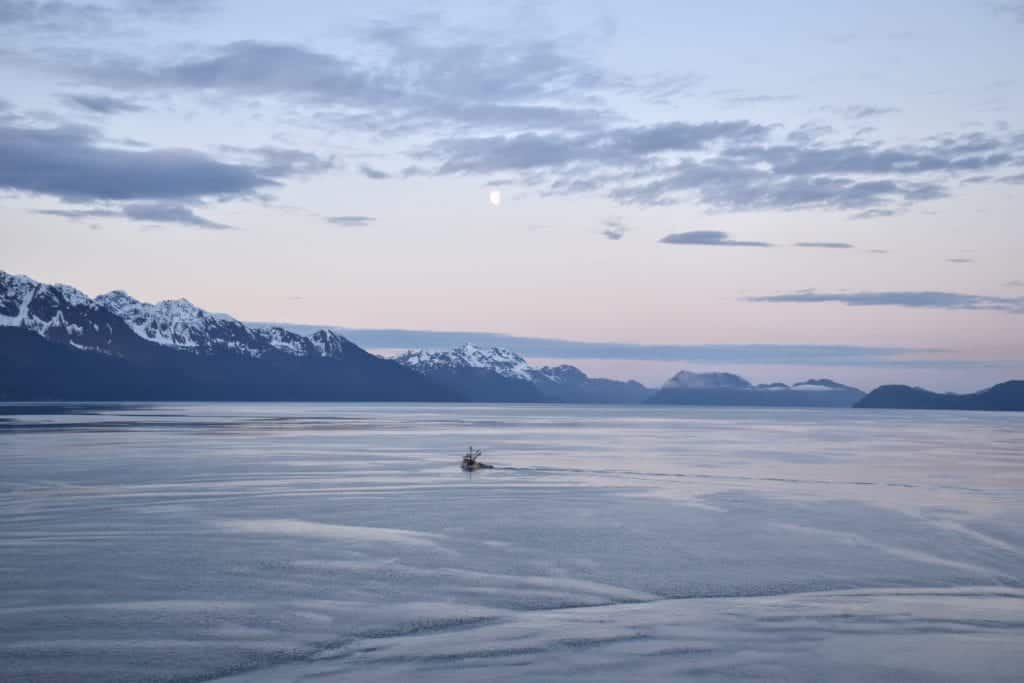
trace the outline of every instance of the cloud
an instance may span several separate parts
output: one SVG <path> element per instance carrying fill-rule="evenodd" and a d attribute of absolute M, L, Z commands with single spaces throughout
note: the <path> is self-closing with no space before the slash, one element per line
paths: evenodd
<path fill-rule="evenodd" d="M 849 249 L 854 248 L 854 245 L 843 242 L 800 242 L 795 244 L 795 246 L 805 248 L 845 249 Z"/>
<path fill-rule="evenodd" d="M 658 241 L 665 244 L 682 245 L 725 246 L 742 247 L 773 247 L 770 243 L 755 241 L 741 241 L 729 239 L 728 234 L 724 232 L 716 231 L 699 230 L 681 233 L 669 234 Z"/>
<path fill-rule="evenodd" d="M 997 179 L 997 182 L 1008 184 L 1012 184 L 1017 185 L 1024 184 L 1024 173 L 1016 174 L 1016 175 L 1001 177 Z"/>
<path fill-rule="evenodd" d="M 560 131 L 440 137 L 419 153 L 420 160 L 434 161 L 436 174 L 517 175 L 522 182 L 550 194 L 603 193 L 622 204 L 665 205 L 694 200 L 717 210 L 734 211 L 821 208 L 856 212 L 854 218 L 888 217 L 917 203 L 946 197 L 957 184 L 957 175 L 1024 167 L 1024 136 L 1005 131 L 992 134 L 975 132 L 931 137 L 912 144 L 889 145 L 860 138 L 829 142 L 827 130 L 805 125 L 789 132 L 747 120 L 692 122 L 670 121 L 642 126 L 608 126 L 585 132 Z"/>
<path fill-rule="evenodd" d="M 109 217 L 121 217 L 121 212 L 113 209 L 76 209 L 70 210 L 52 209 L 46 210 L 36 210 L 34 213 L 61 217 L 73 220 L 78 220 L 86 218 Z"/>
<path fill-rule="evenodd" d="M 202 217 L 186 206 L 164 203 L 134 203 L 124 205 L 116 209 L 99 208 L 62 210 L 63 209 L 38 210 L 34 213 L 63 217 L 72 220 L 81 220 L 89 218 L 116 218 L 148 223 L 174 224 L 213 230 L 223 230 L 234 229 L 230 226 L 215 222 Z"/>
<path fill-rule="evenodd" d="M 1024 281 L 1020 280 L 1012 280 L 1005 283 L 1005 286 L 1010 287 L 1024 287 Z"/>
<path fill-rule="evenodd" d="M 49 128 L 33 128 L 0 124 L 0 188 L 58 197 L 66 201 L 113 200 L 193 200 L 205 197 L 226 197 L 250 195 L 260 190 L 278 187 L 283 177 L 316 171 L 323 168 L 312 162 L 316 157 L 305 153 L 266 148 L 250 152 L 251 163 L 227 163 L 202 152 L 185 149 L 124 149 L 108 145 L 93 127 L 66 125 Z"/>
<path fill-rule="evenodd" d="M 392 176 L 388 173 L 366 164 L 361 164 L 359 169 L 362 174 L 368 178 L 373 179 L 387 179 Z"/>
<path fill-rule="evenodd" d="M 219 8 L 222 4 L 221 0 L 124 0 L 125 9 L 145 18 L 164 19 L 191 19 Z"/>
<path fill-rule="evenodd" d="M 799 96 L 791 94 L 778 94 L 774 95 L 768 94 L 763 94 L 759 95 L 733 95 L 726 98 L 727 103 L 741 105 L 790 102 L 800 100 Z"/>
<path fill-rule="evenodd" d="M 606 238 L 613 241 L 617 241 L 621 240 L 629 229 L 621 219 L 615 218 L 604 220 L 605 229 L 600 232 Z"/>
<path fill-rule="evenodd" d="M 126 99 L 104 95 L 72 94 L 64 97 L 64 101 L 75 106 L 95 113 L 106 114 L 115 114 L 125 112 L 142 112 L 146 108 Z"/>
<path fill-rule="evenodd" d="M 627 167 L 648 156 L 671 152 L 700 152 L 713 144 L 726 141 L 745 142 L 764 138 L 770 132 L 768 127 L 743 120 L 696 123 L 672 122 L 645 126 L 619 127 L 592 133 L 576 134 L 553 133 L 549 134 L 528 133 L 484 138 L 459 138 L 437 141 L 423 156 L 444 159 L 439 170 L 441 174 L 474 172 L 489 173 L 508 171 L 556 169 L 579 163 L 593 163 L 612 166 Z"/>
<path fill-rule="evenodd" d="M 111 9 L 97 4 L 67 2 L 63 0 L 0 0 L 0 29 L 11 28 L 21 32 L 30 30 L 42 32 L 90 31 L 109 28 L 111 17 Z"/>
<path fill-rule="evenodd" d="M 897 215 L 897 211 L 890 209 L 868 209 L 870 210 L 861 211 L 850 217 L 856 220 L 866 220 L 874 218 L 878 218 L 889 217 Z"/>
<path fill-rule="evenodd" d="M 214 47 L 197 56 L 163 63 L 139 64 L 136 60 L 106 57 L 73 69 L 79 77 L 103 86 L 148 91 L 172 89 L 234 96 L 279 97 L 317 107 L 323 120 L 348 126 L 387 131 L 469 125 L 486 128 L 587 129 L 613 117 L 601 98 L 625 90 L 640 93 L 646 85 L 610 73 L 566 53 L 558 42 L 549 40 L 517 41 L 510 39 L 477 40 L 452 34 L 432 37 L 424 27 L 379 24 L 363 35 L 359 57 L 342 57 L 292 44 L 247 40 Z"/>
<path fill-rule="evenodd" d="M 859 105 L 851 105 L 840 110 L 840 112 L 850 119 L 861 120 L 876 117 L 891 113 L 897 113 L 901 110 L 891 107 L 882 107 Z"/>
<path fill-rule="evenodd" d="M 327 222 L 336 225 L 350 227 L 364 227 L 377 220 L 373 217 L 360 215 L 343 215 L 341 216 L 326 217 Z"/>
<path fill-rule="evenodd" d="M 784 143 L 773 142 L 772 128 L 743 120 L 694 123 L 670 122 L 645 126 L 622 126 L 584 133 L 522 133 L 493 136 L 441 138 L 420 153 L 420 158 L 436 160 L 436 174 L 518 174 L 522 182 L 552 194 L 603 192 L 621 204 L 670 205 L 691 197 L 712 208 L 730 211 L 821 208 L 856 211 L 855 218 L 869 218 L 892 215 L 912 204 L 947 197 L 955 174 L 1024 164 L 1024 137 L 971 134 L 943 136 L 914 145 L 888 146 L 858 142 L 827 143 L 801 136 Z"/>
<path fill-rule="evenodd" d="M 966 264 L 973 263 L 973 259 L 967 258 L 957 257 L 959 258 L 950 258 L 946 259 L 946 262 L 956 264 Z"/>
<path fill-rule="evenodd" d="M 233 229 L 229 226 L 208 220 L 194 213 L 191 209 L 180 205 L 156 203 L 148 203 L 146 204 L 132 204 L 121 208 L 124 216 L 133 220 L 147 222 L 176 224 L 216 230 Z"/>
<path fill-rule="evenodd" d="M 172 91 L 228 100 L 277 98 L 325 127 L 376 133 L 412 135 L 420 147 L 411 153 L 403 176 L 463 174 L 516 181 L 543 195 L 599 194 L 621 204 L 656 206 L 693 202 L 718 211 L 823 209 L 851 212 L 856 219 L 892 215 L 916 204 L 948 196 L 960 177 L 1009 173 L 1007 183 L 1024 164 L 1024 138 L 1005 129 L 997 134 L 961 133 L 896 144 L 870 140 L 864 135 L 837 141 L 828 129 L 815 124 L 786 127 L 745 120 L 629 122 L 611 105 L 624 97 L 654 99 L 689 87 L 689 80 L 627 77 L 600 66 L 601 60 L 580 57 L 580 40 L 523 38 L 524 33 L 489 34 L 445 27 L 433 17 L 407 23 L 381 22 L 356 35 L 349 53 L 336 55 L 295 44 L 249 40 L 202 48 L 183 57 L 142 59 L 98 53 L 71 63 L 55 63 L 61 56 L 34 56 L 47 67 L 101 88 L 118 88 L 133 94 Z M 852 106 L 845 112 L 855 118 L 879 116 L 888 110 L 878 106 Z M 363 164 L 358 171 L 377 179 L 383 172 Z"/>
<path fill-rule="evenodd" d="M 269 146 L 263 146 L 257 148 L 245 149 L 234 147 L 227 147 L 221 148 L 252 166 L 261 174 L 272 178 L 295 177 L 306 177 L 319 174 L 329 170 L 335 166 L 335 161 L 333 157 L 324 158 L 312 153 L 294 149 Z"/>
<path fill-rule="evenodd" d="M 0 0 L 0 31 L 5 27 L 15 28 L 21 33 L 28 31 L 47 33 L 73 33 L 79 35 L 83 33 L 100 32 L 108 34 L 126 19 L 186 19 L 193 18 L 221 4 L 216 0 L 124 0 L 118 7 L 92 2 L 69 2 L 65 0 Z"/>
<path fill-rule="evenodd" d="M 958 310 L 974 310 L 999 311 L 1016 314 L 1024 314 L 1024 297 L 997 297 L 934 291 L 892 291 L 845 293 L 825 293 L 809 290 L 800 292 L 779 295 L 748 297 L 745 301 L 776 303 L 815 303 L 836 302 L 858 307 L 873 307 L 877 306 Z"/>

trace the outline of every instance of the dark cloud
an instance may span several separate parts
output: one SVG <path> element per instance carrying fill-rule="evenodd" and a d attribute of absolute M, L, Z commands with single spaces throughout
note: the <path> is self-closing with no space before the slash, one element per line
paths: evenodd
<path fill-rule="evenodd" d="M 373 179 L 387 179 L 392 176 L 386 172 L 373 167 L 367 164 L 363 164 L 358 168 L 362 174 L 368 178 Z"/>
<path fill-rule="evenodd" d="M 682 245 L 724 246 L 743 247 L 773 247 L 770 243 L 755 241 L 743 241 L 729 239 L 727 232 L 700 230 L 666 235 L 659 242 L 667 244 Z"/>
<path fill-rule="evenodd" d="M 789 94 L 762 94 L 758 95 L 736 95 L 725 97 L 727 103 L 740 105 L 780 103 L 799 100 L 800 96 Z"/>
<path fill-rule="evenodd" d="M 1004 284 L 1009 287 L 1024 287 L 1024 280 L 1012 280 Z"/>
<path fill-rule="evenodd" d="M 889 254 L 888 250 L 878 249 L 871 249 L 866 251 L 870 252 L 868 253 L 879 254 Z"/>
<path fill-rule="evenodd" d="M 916 203 L 947 197 L 955 174 L 1024 165 L 1024 137 L 1008 135 L 993 136 L 974 133 L 930 139 L 916 145 L 889 146 L 847 141 L 826 144 L 809 129 L 784 144 L 771 144 L 772 129 L 746 120 L 689 124 L 675 122 L 639 127 L 614 127 L 586 133 L 527 133 L 480 137 L 459 137 L 439 139 L 421 154 L 421 158 L 437 160 L 436 172 L 486 175 L 515 173 L 522 182 L 552 194 L 602 192 L 622 204 L 670 205 L 690 198 L 721 211 L 822 208 L 856 211 L 856 219 L 891 215 Z"/>
<path fill-rule="evenodd" d="M 1003 167 L 1014 161 L 1013 155 L 1005 140 L 980 134 L 971 134 L 958 137 L 946 137 L 925 144 L 890 147 L 858 143 L 829 146 L 767 145 L 736 147 L 726 150 L 725 156 L 751 163 L 768 164 L 776 174 L 798 176 L 828 174 L 846 174 L 912 176 L 927 173 L 969 171 Z"/>
<path fill-rule="evenodd" d="M 723 210 L 830 208 L 843 210 L 866 209 L 883 203 L 918 201 L 946 196 L 944 188 L 940 184 L 899 180 L 855 180 L 847 177 L 806 173 L 797 175 L 776 172 L 759 161 L 739 162 L 727 158 L 701 161 L 683 160 L 656 179 L 636 184 L 628 184 L 611 192 L 612 197 L 623 202 L 650 205 L 662 205 L 678 203 L 681 194 L 694 193 L 701 203 Z"/>
<path fill-rule="evenodd" d="M 574 42 L 447 30 L 434 18 L 408 24 L 378 23 L 360 35 L 348 56 L 320 52 L 301 45 L 249 40 L 211 47 L 166 61 L 94 55 L 72 63 L 45 65 L 100 88 L 119 88 L 134 95 L 173 90 L 236 102 L 241 98 L 278 98 L 330 128 L 416 136 L 424 142 L 400 175 L 459 174 L 500 177 L 531 187 L 542 195 L 600 194 L 622 204 L 666 205 L 690 201 L 720 211 L 823 209 L 850 211 L 856 219 L 892 215 L 918 203 L 946 197 L 962 176 L 1009 174 L 1003 182 L 1013 182 L 1024 163 L 1024 137 L 1005 130 L 997 134 L 972 133 L 938 136 L 907 144 L 885 145 L 862 136 L 837 141 L 831 129 L 812 123 L 789 130 L 745 120 L 629 124 L 608 104 L 623 94 L 651 98 L 689 86 L 681 80 L 627 78 L 599 66 L 601 60 L 580 58 Z M 855 119 L 878 116 L 889 110 L 875 106 L 854 106 L 844 111 Z M 367 177 L 380 178 L 384 172 L 363 164 L 358 170 Z M 173 3 L 193 7 L 206 3 Z"/>
<path fill-rule="evenodd" d="M 123 21 L 133 19 L 186 19 L 193 18 L 219 5 L 218 0 L 125 0 L 118 5 L 84 2 L 69 2 L 65 0 L 0 0 L 0 32 L 6 27 L 16 29 L 20 32 L 32 31 L 47 33 L 73 33 L 77 35 L 93 32 L 107 33 L 120 26 Z"/>
<path fill-rule="evenodd" d="M 66 201 L 111 200 L 190 200 L 205 197 L 225 197 L 247 195 L 280 185 L 280 178 L 314 171 L 313 156 L 302 152 L 265 148 L 251 152 L 254 162 L 247 164 L 221 161 L 201 152 L 185 149 L 123 149 L 107 145 L 94 128 L 67 125 L 50 128 L 34 128 L 0 125 L 0 188 L 58 197 Z"/>
<path fill-rule="evenodd" d="M 966 264 L 973 263 L 973 259 L 967 258 L 949 258 L 945 260 L 949 263 L 958 264 Z"/>
<path fill-rule="evenodd" d="M 563 129 L 589 128 L 612 117 L 610 111 L 598 101 L 602 95 L 625 89 L 642 88 L 565 54 L 558 43 L 551 41 L 505 44 L 454 38 L 427 42 L 414 30 L 379 27 L 368 35 L 365 51 L 383 52 L 383 62 L 345 58 L 295 45 L 245 40 L 211 49 L 204 55 L 166 64 L 142 65 L 128 59 L 108 59 L 77 69 L 78 76 L 102 85 L 140 90 L 177 89 L 241 96 L 278 96 L 314 105 L 323 110 L 325 120 L 378 130 L 471 125 L 485 128 L 532 127 Z"/>
<path fill-rule="evenodd" d="M 851 218 L 858 220 L 865 220 L 874 218 L 889 217 L 897 215 L 898 211 L 891 209 L 871 209 L 855 213 Z"/>
<path fill-rule="evenodd" d="M 1024 297 L 995 297 L 935 291 L 893 291 L 846 293 L 825 293 L 810 290 L 795 293 L 767 296 L 748 297 L 746 301 L 757 302 L 784 303 L 813 303 L 838 302 L 851 306 L 875 307 L 879 306 L 960 310 L 976 310 L 999 311 L 1017 314 L 1024 314 Z"/>
<path fill-rule="evenodd" d="M 600 232 L 606 238 L 613 241 L 617 241 L 621 240 L 629 229 L 623 222 L 621 219 L 614 218 L 605 220 L 604 223 L 605 229 Z"/>
<path fill-rule="evenodd" d="M 795 244 L 796 247 L 811 248 L 840 249 L 849 249 L 854 248 L 854 245 L 843 242 L 800 242 Z"/>
<path fill-rule="evenodd" d="M 106 114 L 115 114 L 125 112 L 142 112 L 146 108 L 127 99 L 105 95 L 71 94 L 64 97 L 64 101 L 72 105 L 95 113 Z"/>
<path fill-rule="evenodd" d="M 1012 184 L 1017 185 L 1024 184 L 1024 173 L 1003 177 L 997 179 L 997 182 L 1008 184 Z"/>
<path fill-rule="evenodd" d="M 830 125 L 813 122 L 809 122 L 801 125 L 796 129 L 789 132 L 786 136 L 786 140 L 792 143 L 799 144 L 810 144 L 836 132 L 834 128 Z"/>
<path fill-rule="evenodd" d="M 899 108 L 856 105 L 851 105 L 839 111 L 849 118 L 859 120 L 876 117 L 892 113 L 899 113 Z"/>
<path fill-rule="evenodd" d="M 360 215 L 344 215 L 342 216 L 334 216 L 325 218 L 330 223 L 336 225 L 350 227 L 364 227 L 377 220 L 373 217 Z"/>
<path fill-rule="evenodd" d="M 645 126 L 611 128 L 605 131 L 572 135 L 557 133 L 546 134 L 530 133 L 482 138 L 461 138 L 442 140 L 434 144 L 423 156 L 444 159 L 439 173 L 488 173 L 529 170 L 552 170 L 582 163 L 624 167 L 639 163 L 644 157 L 671 152 L 697 152 L 724 141 L 744 142 L 764 138 L 770 128 L 747 121 L 715 121 L 696 124 L 676 122 Z"/>
<path fill-rule="evenodd" d="M 176 224 L 215 230 L 232 229 L 231 226 L 214 222 L 195 214 L 190 208 L 179 205 L 159 203 L 149 203 L 145 204 L 131 204 L 123 207 L 122 212 L 126 218 L 138 221 L 156 223 Z"/>
<path fill-rule="evenodd" d="M 109 28 L 111 19 L 111 10 L 107 7 L 95 4 L 67 2 L 63 0 L 0 0 L 0 30 L 13 29 L 22 32 L 30 30 L 44 32 L 90 31 Z"/>
<path fill-rule="evenodd" d="M 323 158 L 313 153 L 287 148 L 267 146 L 249 149 L 231 148 L 223 148 L 238 157 L 245 163 L 249 164 L 261 174 L 272 178 L 295 177 L 306 177 L 322 173 L 329 170 L 335 166 L 335 161 L 333 157 Z"/>
<path fill-rule="evenodd" d="M 222 4 L 221 0 L 123 0 L 123 8 L 145 18 L 166 19 L 186 19 L 193 18 L 219 8 Z"/>
<path fill-rule="evenodd" d="M 116 218 L 148 223 L 173 224 L 216 230 L 232 229 L 232 227 L 203 218 L 186 206 L 176 204 L 147 202 L 126 204 L 116 209 L 99 208 L 62 210 L 58 209 L 35 211 L 40 214 L 64 217 L 73 220 L 81 220 L 89 218 Z"/>
<path fill-rule="evenodd" d="M 47 210 L 36 210 L 34 213 L 45 215 L 57 216 L 74 220 L 80 220 L 86 218 L 111 217 L 121 217 L 121 212 L 113 209 L 73 209 L 69 210 L 59 209 L 49 209 Z"/>

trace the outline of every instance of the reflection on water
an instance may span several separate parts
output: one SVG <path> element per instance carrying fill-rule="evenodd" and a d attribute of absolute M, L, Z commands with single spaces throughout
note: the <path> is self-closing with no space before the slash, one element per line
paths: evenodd
<path fill-rule="evenodd" d="M 319 680 L 670 680 L 697 675 L 710 680 L 1019 680 L 1024 653 L 1024 416 L 957 413 L 622 407 L 261 404 L 7 405 L 0 412 L 0 670 L 13 680 Z M 468 444 L 482 447 L 494 470 L 465 474 L 457 465 Z"/>

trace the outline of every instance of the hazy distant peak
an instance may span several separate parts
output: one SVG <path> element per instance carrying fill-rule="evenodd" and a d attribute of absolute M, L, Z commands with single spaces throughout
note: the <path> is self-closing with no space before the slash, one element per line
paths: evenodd
<path fill-rule="evenodd" d="M 684 370 L 678 373 L 666 382 L 664 386 L 665 389 L 752 389 L 753 385 L 745 379 L 732 373 L 718 372 L 701 373 Z"/>

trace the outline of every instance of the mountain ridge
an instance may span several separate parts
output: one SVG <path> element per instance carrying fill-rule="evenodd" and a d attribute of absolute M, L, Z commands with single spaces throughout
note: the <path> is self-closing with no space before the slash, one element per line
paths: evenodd
<path fill-rule="evenodd" d="M 591 378 L 574 366 L 568 365 L 533 367 L 521 356 L 507 349 L 498 347 L 484 348 L 468 342 L 449 350 L 411 350 L 395 356 L 396 361 L 475 400 L 501 402 L 641 403 L 652 391 L 637 382 Z"/>
<path fill-rule="evenodd" d="M 854 407 L 861 408 L 891 409 L 936 410 L 1020 411 L 1024 411 L 1024 380 L 1009 380 L 972 393 L 964 394 L 934 392 L 918 387 L 912 387 L 905 385 L 884 385 L 875 389 L 858 402 Z"/>
<path fill-rule="evenodd" d="M 682 370 L 668 380 L 647 402 L 657 404 L 737 406 L 792 407 L 851 407 L 866 395 L 861 390 L 827 379 L 810 379 L 790 385 L 779 382 L 755 385 L 739 375 L 722 372 L 702 373 Z"/>
<path fill-rule="evenodd" d="M 307 337 L 279 328 L 256 330 L 227 317 L 211 314 L 181 299 L 148 305 L 120 291 L 92 299 L 69 285 L 52 285 L 0 271 L 0 400 L 123 399 L 184 400 L 456 400 L 463 397 L 391 361 L 372 355 L 331 330 L 320 330 Z"/>

